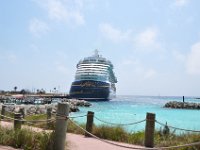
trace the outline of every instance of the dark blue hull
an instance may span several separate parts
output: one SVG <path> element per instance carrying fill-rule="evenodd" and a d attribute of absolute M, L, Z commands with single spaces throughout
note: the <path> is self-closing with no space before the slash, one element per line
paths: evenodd
<path fill-rule="evenodd" d="M 100 101 L 109 100 L 110 92 L 110 84 L 105 82 L 89 80 L 84 80 L 82 81 L 74 81 L 71 86 L 71 88 L 69 94 L 71 98 L 82 99 L 90 101 L 91 100 L 95 101 L 96 100 Z"/>

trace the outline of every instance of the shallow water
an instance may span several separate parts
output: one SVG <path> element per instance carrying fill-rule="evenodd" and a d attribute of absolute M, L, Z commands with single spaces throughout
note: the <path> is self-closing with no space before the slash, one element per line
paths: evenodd
<path fill-rule="evenodd" d="M 166 97 L 156 96 L 158 97 L 152 96 L 116 96 L 118 97 L 110 101 L 102 102 L 92 102 L 92 106 L 88 108 L 80 108 L 80 112 L 72 113 L 71 116 L 75 116 L 87 114 L 87 111 L 93 111 L 96 117 L 104 121 L 114 123 L 122 124 L 131 123 L 135 122 L 140 121 L 146 118 L 146 113 L 148 112 L 156 114 L 156 118 L 159 122 L 166 123 L 171 126 L 187 129 L 196 130 L 200 130 L 200 110 L 177 109 L 163 108 L 164 104 L 169 101 L 182 101 L 182 97 Z M 126 130 L 135 132 L 136 131 L 145 130 L 145 122 L 139 124 L 135 125 L 123 126 Z M 196 99 L 192 97 L 185 97 L 185 102 L 200 102 L 200 100 Z M 86 117 L 81 118 L 73 119 L 81 123 L 86 123 Z M 94 118 L 94 123 L 98 125 L 106 123 L 101 122 Z M 156 128 L 160 129 L 160 125 L 156 123 Z"/>

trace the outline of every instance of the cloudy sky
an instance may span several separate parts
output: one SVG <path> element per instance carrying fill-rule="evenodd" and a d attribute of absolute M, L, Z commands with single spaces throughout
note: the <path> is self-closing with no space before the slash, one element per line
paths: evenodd
<path fill-rule="evenodd" d="M 63 92 L 69 92 L 70 85 L 74 78 L 77 62 L 84 57 L 92 55 L 94 50 L 98 49 L 101 55 L 111 60 L 114 66 L 114 71 L 118 79 L 117 90 L 118 95 L 162 95 L 170 96 L 174 95 L 181 96 L 200 96 L 200 15 L 200 0 L 2 0 L 0 3 L 0 90 L 12 90 L 15 85 L 20 89 L 25 88 L 30 90 L 43 88 L 47 91 L 51 90 L 55 87 Z"/>

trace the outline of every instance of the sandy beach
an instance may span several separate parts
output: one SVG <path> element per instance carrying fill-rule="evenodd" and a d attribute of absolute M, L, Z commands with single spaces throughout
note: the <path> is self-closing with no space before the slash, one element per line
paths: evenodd
<path fill-rule="evenodd" d="M 67 140 L 68 146 L 68 150 L 101 150 L 127 150 L 127 148 L 118 147 L 113 145 L 108 144 L 93 138 L 89 138 L 82 135 L 73 134 L 71 133 L 67 133 L 66 142 Z M 129 146 L 137 148 L 142 148 L 141 146 L 133 145 L 124 143 L 114 142 L 113 143 L 121 144 L 119 145 Z M 5 122 L 1 121 L 1 125 L 4 127 L 11 127 L 12 129 L 13 124 L 8 122 Z M 14 148 L 5 146 L 0 146 L 0 150 L 15 150 Z M 33 129 L 35 131 L 42 131 L 42 129 L 36 128 L 30 128 Z"/>

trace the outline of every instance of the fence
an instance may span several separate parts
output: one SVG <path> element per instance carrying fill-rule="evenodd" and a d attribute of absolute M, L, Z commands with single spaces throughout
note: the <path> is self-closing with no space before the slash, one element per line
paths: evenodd
<path fill-rule="evenodd" d="M 155 125 L 156 123 L 164 127 L 165 131 L 165 133 L 168 133 L 170 128 L 178 130 L 186 131 L 191 132 L 196 132 L 200 133 L 200 131 L 196 130 L 192 130 L 175 127 L 165 124 L 156 120 L 156 115 L 152 113 L 148 113 L 146 114 L 146 118 L 140 121 L 129 123 L 119 124 L 111 122 L 108 122 L 95 116 L 94 112 L 88 111 L 87 115 L 75 116 L 69 116 L 69 107 L 68 103 L 58 103 L 58 107 L 56 115 L 56 119 L 52 119 L 51 116 L 52 116 L 51 109 L 47 110 L 47 119 L 43 120 L 27 120 L 23 119 L 24 115 L 24 110 L 20 110 L 20 113 L 14 113 L 14 118 L 6 116 L 5 113 L 5 108 L 4 104 L 2 107 L 1 114 L 1 119 L 5 119 L 13 120 L 14 122 L 14 129 L 17 130 L 21 129 L 21 124 L 25 122 L 29 123 L 38 122 L 46 122 L 48 127 L 50 123 L 55 121 L 55 128 L 54 145 L 54 149 L 63 150 L 64 150 L 66 137 L 67 125 L 67 121 L 69 121 L 82 131 L 84 131 L 86 137 L 92 137 L 103 142 L 116 146 L 129 149 L 155 150 L 174 149 L 180 149 L 178 148 L 193 146 L 200 145 L 200 141 L 198 142 L 180 145 L 176 146 L 162 147 L 154 147 L 154 139 Z M 102 139 L 93 134 L 92 135 L 94 118 L 101 122 L 106 123 L 112 125 L 122 126 L 135 125 L 144 122 L 146 122 L 145 129 L 145 133 L 144 144 L 145 148 L 137 148 L 133 146 L 126 146 Z M 80 117 L 87 117 L 86 128 L 86 129 L 83 128 L 73 121 L 74 118 L 78 118 Z"/>

